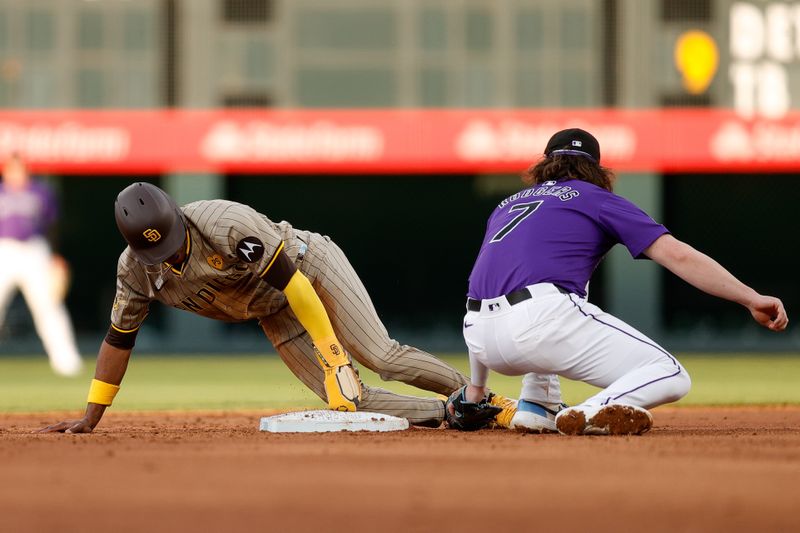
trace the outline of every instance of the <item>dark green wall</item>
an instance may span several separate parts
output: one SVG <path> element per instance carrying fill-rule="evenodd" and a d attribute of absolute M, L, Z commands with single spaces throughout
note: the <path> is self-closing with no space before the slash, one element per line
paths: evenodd
<path fill-rule="evenodd" d="M 796 203 L 800 193 L 800 175 L 742 175 L 669 175 L 664 181 L 665 223 L 677 238 L 685 241 L 714 258 L 741 280 L 760 292 L 777 296 L 783 300 L 790 317 L 800 305 L 800 281 L 798 274 L 797 218 L 799 213 Z M 743 310 L 740 306 L 706 295 L 674 276 L 664 276 L 664 301 L 666 326 L 673 330 L 693 329 L 699 325 L 723 329 L 759 329 L 755 322 L 743 320 Z"/>
<path fill-rule="evenodd" d="M 468 176 L 406 176 L 318 177 L 300 176 L 259 178 L 245 176 L 229 178 L 228 199 L 247 203 L 274 220 L 286 220 L 296 227 L 328 235 L 343 249 L 363 281 L 384 321 L 397 327 L 412 329 L 442 327 L 459 333 L 469 273 L 481 242 L 487 217 L 502 196 L 483 196 L 476 192 L 473 178 Z"/>

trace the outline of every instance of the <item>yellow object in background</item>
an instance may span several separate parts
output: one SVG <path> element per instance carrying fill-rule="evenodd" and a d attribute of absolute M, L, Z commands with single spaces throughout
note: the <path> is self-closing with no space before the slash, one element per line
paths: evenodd
<path fill-rule="evenodd" d="M 710 35 L 700 30 L 691 30 L 682 34 L 675 43 L 674 58 L 676 66 L 683 76 L 683 87 L 692 94 L 700 94 L 706 91 L 717 71 L 719 60 L 719 55 L 716 43 Z"/>

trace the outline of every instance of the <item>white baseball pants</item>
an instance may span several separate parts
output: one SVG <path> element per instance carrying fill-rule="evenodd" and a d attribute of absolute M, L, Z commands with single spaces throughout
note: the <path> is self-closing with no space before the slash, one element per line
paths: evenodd
<path fill-rule="evenodd" d="M 691 383 L 688 373 L 671 354 L 634 328 L 574 294 L 564 294 L 551 284 L 544 283 L 528 286 L 533 297 L 511 306 L 504 297 L 481 301 L 481 311 L 467 311 L 463 330 L 473 369 L 482 366 L 506 375 L 524 375 L 521 399 L 542 403 L 557 403 L 562 400 L 557 375 L 588 383 L 604 389 L 580 405 L 596 407 L 611 403 L 621 403 L 647 408 L 678 400 L 688 393 Z"/>
<path fill-rule="evenodd" d="M 69 376 L 78 374 L 82 367 L 82 361 L 77 349 L 71 322 L 65 306 L 53 293 L 50 267 L 52 258 L 47 242 L 42 238 L 25 241 L 3 238 L 0 241 L 0 324 L 3 320 L 5 312 L 16 289 L 20 289 L 31 312 L 36 330 L 48 355 L 51 366 L 56 373 Z"/>

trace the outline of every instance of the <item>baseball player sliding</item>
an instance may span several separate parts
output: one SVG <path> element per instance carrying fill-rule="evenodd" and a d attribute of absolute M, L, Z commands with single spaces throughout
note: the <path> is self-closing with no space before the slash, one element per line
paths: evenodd
<path fill-rule="evenodd" d="M 668 230 L 630 202 L 612 192 L 614 173 L 600 165 L 600 147 L 595 137 L 579 128 L 557 132 L 547 144 L 542 161 L 529 169 L 523 179 L 530 187 L 502 201 L 490 216 L 485 237 L 470 277 L 463 332 L 470 356 L 472 383 L 450 397 L 447 416 L 457 421 L 466 401 L 479 413 L 486 394 L 487 368 L 508 375 L 524 375 L 518 409 L 529 417 L 529 423 L 570 435 L 642 434 L 652 427 L 652 418 L 647 409 L 683 398 L 691 386 L 689 375 L 674 356 L 640 332 L 586 300 L 590 276 L 606 253 L 617 243 L 623 244 L 634 258 L 650 258 L 704 292 L 744 305 L 758 323 L 774 331 L 783 331 L 789 322 L 781 300 L 760 294 L 734 277 L 717 262 L 669 234 Z M 577 406 L 563 408 L 557 375 L 589 383 L 603 389 Z"/>
<path fill-rule="evenodd" d="M 464 376 L 426 352 L 393 341 L 378 317 L 365 288 L 340 248 L 326 236 L 296 229 L 286 222 L 275 223 L 248 206 L 224 200 L 198 201 L 179 208 L 165 192 L 149 183 L 135 183 L 119 193 L 115 206 L 116 224 L 129 245 L 118 261 L 116 294 L 111 314 L 111 326 L 100 347 L 94 379 L 91 384 L 85 416 L 81 420 L 61 422 L 42 431 L 92 432 L 119 390 L 138 332 L 153 300 L 207 317 L 227 321 L 257 320 L 289 369 L 334 410 L 352 411 L 362 409 L 406 418 L 415 425 L 438 426 L 444 418 L 444 402 L 438 399 L 404 396 L 362 384 L 348 354 L 386 380 L 397 380 L 447 396 L 468 382 Z M 497 400 L 508 407 L 505 417 L 513 416 L 514 402 L 501 398 Z"/>

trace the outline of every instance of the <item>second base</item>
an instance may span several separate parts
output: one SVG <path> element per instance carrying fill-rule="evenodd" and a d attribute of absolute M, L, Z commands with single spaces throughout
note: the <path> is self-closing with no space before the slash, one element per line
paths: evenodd
<path fill-rule="evenodd" d="M 326 410 L 312 410 L 287 413 L 261 418 L 260 423 L 260 431 L 264 431 L 276 433 L 283 432 L 322 432 L 363 431 L 375 432 L 398 431 L 408 429 L 409 424 L 406 419 L 383 414 L 368 412 L 341 412 Z"/>

